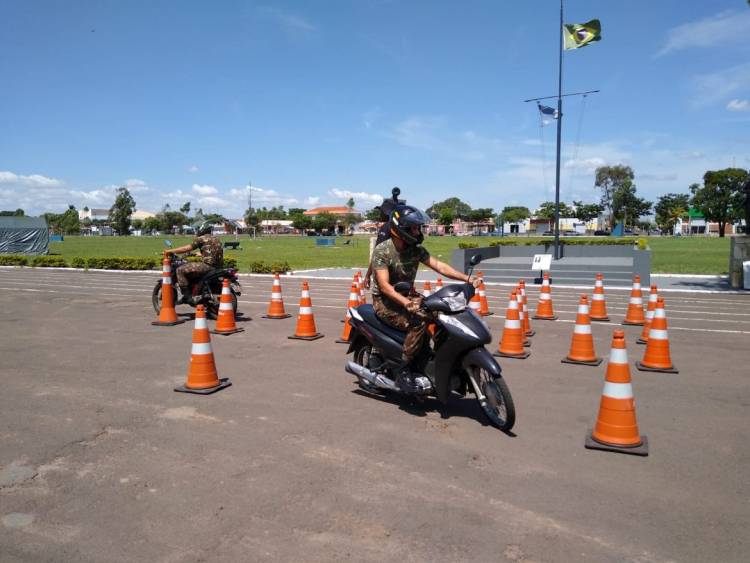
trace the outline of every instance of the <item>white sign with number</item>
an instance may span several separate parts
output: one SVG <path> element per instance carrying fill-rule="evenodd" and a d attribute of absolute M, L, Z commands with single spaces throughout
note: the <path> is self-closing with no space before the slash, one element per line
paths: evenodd
<path fill-rule="evenodd" d="M 532 270 L 548 271 L 550 269 L 552 256 L 551 254 L 534 254 L 532 262 Z"/>

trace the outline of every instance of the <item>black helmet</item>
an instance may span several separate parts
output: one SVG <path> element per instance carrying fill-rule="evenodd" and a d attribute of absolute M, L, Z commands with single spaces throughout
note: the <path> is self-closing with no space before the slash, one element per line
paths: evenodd
<path fill-rule="evenodd" d="M 420 227 L 429 222 L 429 217 L 415 206 L 400 204 L 395 206 L 390 217 L 390 231 L 392 236 L 401 240 L 408 246 L 417 245 L 423 243 L 424 237 Z M 414 226 L 419 226 L 419 234 L 414 236 L 410 230 Z"/>
<path fill-rule="evenodd" d="M 379 210 L 381 216 L 381 220 L 385 221 L 389 220 L 392 212 L 397 205 L 402 205 L 406 204 L 406 200 L 397 198 L 400 194 L 400 190 L 398 187 L 394 187 L 392 191 L 392 197 L 388 198 L 384 198 L 383 202 L 374 208 Z"/>
<path fill-rule="evenodd" d="M 209 221 L 204 221 L 194 225 L 195 232 L 197 236 L 202 236 L 208 234 L 212 231 L 212 225 Z"/>

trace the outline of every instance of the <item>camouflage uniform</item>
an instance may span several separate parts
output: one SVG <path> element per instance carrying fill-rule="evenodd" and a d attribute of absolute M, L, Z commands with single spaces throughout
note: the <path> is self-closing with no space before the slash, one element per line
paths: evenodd
<path fill-rule="evenodd" d="M 223 266 L 223 249 L 221 241 L 218 238 L 211 235 L 203 235 L 194 239 L 192 243 L 192 249 L 200 249 L 202 262 L 189 262 L 177 268 L 176 275 L 178 284 L 183 288 L 188 288 L 190 278 L 197 278 L 207 273 L 212 270 Z"/>
<path fill-rule="evenodd" d="M 384 322 L 393 327 L 407 332 L 403 347 L 402 357 L 404 361 L 411 362 L 423 348 L 426 344 L 428 336 L 426 320 L 419 315 L 409 313 L 402 305 L 381 294 L 376 275 L 374 281 L 372 290 L 373 298 L 373 306 L 377 316 Z M 389 283 L 394 286 L 399 282 L 405 282 L 413 284 L 420 263 L 427 263 L 430 257 L 428 251 L 421 246 L 408 246 L 399 254 L 392 239 L 388 239 L 377 245 L 373 253 L 372 262 L 374 271 L 387 269 L 389 274 Z"/>

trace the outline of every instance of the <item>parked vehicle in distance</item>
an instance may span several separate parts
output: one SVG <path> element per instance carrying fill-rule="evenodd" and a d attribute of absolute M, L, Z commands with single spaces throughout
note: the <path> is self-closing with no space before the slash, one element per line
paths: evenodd
<path fill-rule="evenodd" d="M 594 236 L 609 236 L 610 234 L 610 232 L 605 230 L 597 230 L 594 232 Z"/>

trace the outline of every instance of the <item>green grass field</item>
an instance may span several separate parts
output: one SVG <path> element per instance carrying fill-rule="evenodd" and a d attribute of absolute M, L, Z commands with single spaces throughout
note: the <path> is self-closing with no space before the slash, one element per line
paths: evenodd
<path fill-rule="evenodd" d="M 240 235 L 241 250 L 225 250 L 225 255 L 237 259 L 241 271 L 247 271 L 251 261 L 276 262 L 286 260 L 294 270 L 334 267 L 365 267 L 368 255 L 368 237 L 338 237 L 334 247 L 316 247 L 314 237 L 285 236 L 252 238 Z M 727 274 L 729 250 L 729 238 L 703 237 L 649 237 L 648 243 L 652 251 L 652 270 L 660 273 Z M 169 238 L 176 247 L 188 243 L 192 237 L 90 237 L 66 236 L 64 242 L 50 242 L 50 253 L 62 256 L 68 260 L 74 257 L 147 256 L 159 256 L 164 248 L 164 239 Z M 449 263 L 452 251 L 458 247 L 459 242 L 474 242 L 484 246 L 491 240 L 486 237 L 426 237 L 425 246 L 432 254 Z M 546 237 L 544 242 L 549 242 L 552 238 Z M 224 240 L 235 240 L 232 236 Z"/>

